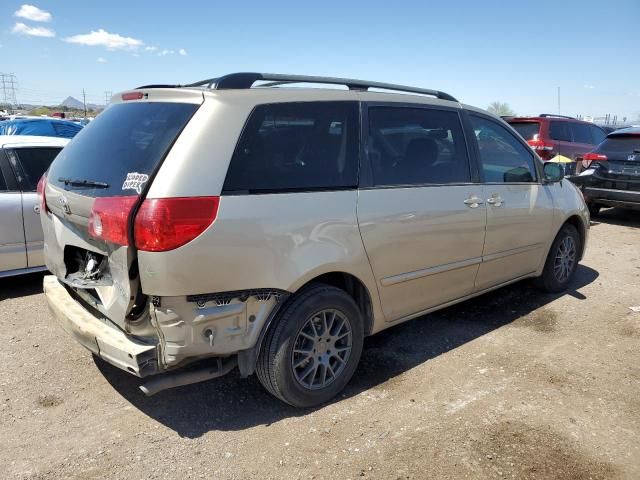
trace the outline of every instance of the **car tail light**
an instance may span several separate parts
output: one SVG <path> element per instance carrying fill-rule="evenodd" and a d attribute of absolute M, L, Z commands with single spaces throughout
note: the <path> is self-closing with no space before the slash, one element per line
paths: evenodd
<path fill-rule="evenodd" d="M 128 232 L 128 221 L 132 209 L 138 199 L 138 196 L 123 196 L 119 197 L 100 197 L 95 200 L 89 216 L 88 227 L 89 235 L 98 239 L 124 246 L 129 245 Z"/>
<path fill-rule="evenodd" d="M 40 211 L 46 213 L 50 212 L 47 205 L 45 196 L 47 183 L 47 179 L 46 175 L 43 175 L 38 182 L 37 187 L 37 193 L 39 200 L 40 207 Z"/>
<path fill-rule="evenodd" d="M 541 158 L 545 159 L 549 159 L 552 157 L 553 145 L 542 140 L 535 138 L 536 139 L 528 140 L 527 142 L 533 150 L 537 152 Z"/>
<path fill-rule="evenodd" d="M 591 152 L 584 154 L 582 164 L 585 168 L 589 168 L 592 164 L 594 162 L 607 161 L 608 157 L 605 155 L 593 152 Z"/>
<path fill-rule="evenodd" d="M 135 245 L 139 250 L 155 252 L 173 250 L 193 240 L 208 228 L 215 221 L 218 211 L 220 197 L 183 197 L 185 198 L 145 199 L 137 213 L 134 224 L 134 233 Z"/>

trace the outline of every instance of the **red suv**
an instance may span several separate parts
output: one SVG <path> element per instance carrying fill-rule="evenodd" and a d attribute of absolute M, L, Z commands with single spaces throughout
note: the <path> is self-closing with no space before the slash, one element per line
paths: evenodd
<path fill-rule="evenodd" d="M 541 114 L 536 117 L 509 117 L 505 119 L 527 142 L 538 154 L 543 160 L 547 161 L 559 154 L 576 161 L 581 160 L 584 154 L 591 151 L 604 140 L 607 134 L 603 129 L 594 124 L 576 119 L 572 117 L 549 114 Z"/>

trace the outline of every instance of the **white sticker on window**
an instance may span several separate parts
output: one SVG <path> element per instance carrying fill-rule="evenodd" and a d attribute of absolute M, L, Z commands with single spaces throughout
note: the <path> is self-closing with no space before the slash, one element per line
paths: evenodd
<path fill-rule="evenodd" d="M 132 173 L 127 173 L 127 177 L 122 186 L 122 190 L 135 190 L 140 195 L 144 184 L 148 181 L 149 177 L 147 174 L 143 174 L 135 172 L 130 172 Z"/>

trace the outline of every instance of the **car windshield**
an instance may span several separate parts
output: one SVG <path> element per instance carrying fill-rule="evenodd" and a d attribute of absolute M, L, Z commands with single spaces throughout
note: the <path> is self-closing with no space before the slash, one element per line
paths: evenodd
<path fill-rule="evenodd" d="M 516 130 L 525 140 L 533 140 L 535 136 L 539 133 L 540 124 L 537 122 L 509 122 L 510 126 Z"/>

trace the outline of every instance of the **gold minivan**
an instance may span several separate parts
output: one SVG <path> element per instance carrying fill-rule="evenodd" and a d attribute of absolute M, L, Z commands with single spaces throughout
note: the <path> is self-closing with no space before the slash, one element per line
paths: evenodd
<path fill-rule="evenodd" d="M 237 367 L 242 377 L 256 373 L 267 391 L 293 406 L 313 406 L 328 401 L 344 388 L 356 369 L 365 337 L 388 327 L 525 278 L 533 278 L 547 291 L 561 291 L 569 285 L 585 247 L 590 220 L 582 196 L 554 164 L 544 165 L 524 140 L 500 118 L 459 102 L 445 92 L 358 80 L 240 72 L 188 85 L 149 85 L 116 95 L 107 109 L 79 133 L 55 160 L 39 186 L 46 264 L 53 275 L 44 278 L 47 302 L 62 326 L 95 355 L 147 381 L 140 388 L 147 394 L 220 376 Z"/>

